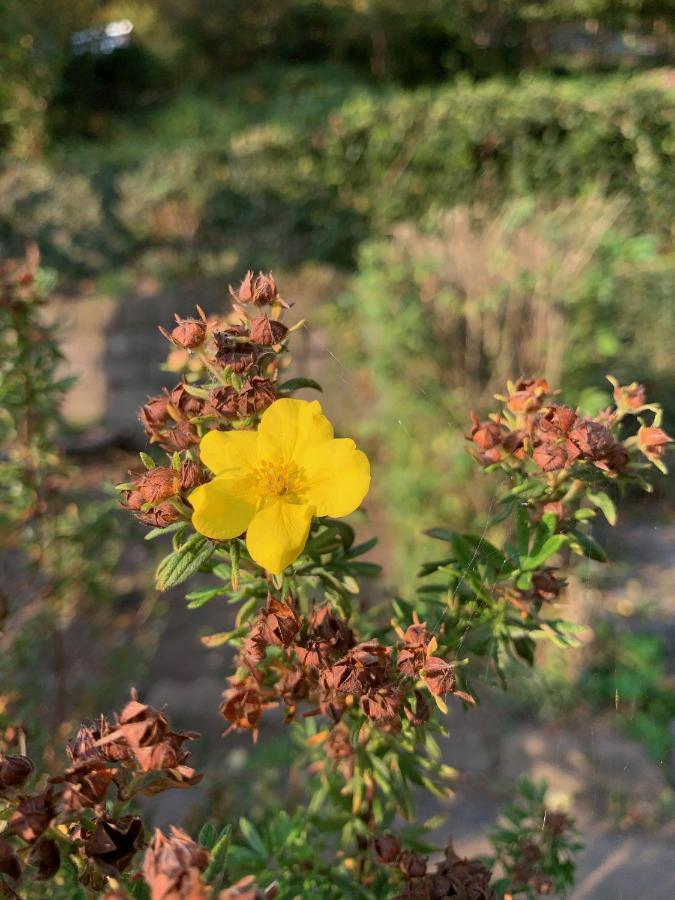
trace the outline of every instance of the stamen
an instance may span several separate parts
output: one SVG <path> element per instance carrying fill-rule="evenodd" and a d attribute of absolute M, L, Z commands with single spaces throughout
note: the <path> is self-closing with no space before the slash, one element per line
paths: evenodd
<path fill-rule="evenodd" d="M 303 471 L 294 463 L 276 459 L 263 460 L 255 470 L 256 487 L 259 494 L 263 497 L 277 497 L 293 495 L 301 492 L 304 486 Z"/>

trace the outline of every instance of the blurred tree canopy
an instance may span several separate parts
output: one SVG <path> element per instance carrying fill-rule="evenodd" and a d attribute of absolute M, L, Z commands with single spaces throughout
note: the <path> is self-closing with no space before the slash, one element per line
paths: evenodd
<path fill-rule="evenodd" d="M 43 145 L 45 116 L 57 134 L 97 132 L 85 121 L 90 112 L 126 112 L 165 99 L 189 80 L 208 86 L 222 78 L 263 64 L 332 63 L 350 67 L 366 79 L 411 86 L 437 81 L 462 71 L 479 78 L 497 74 L 512 74 L 527 68 L 566 67 L 565 54 L 582 55 L 590 67 L 617 66 L 624 50 L 635 49 L 635 60 L 668 61 L 673 42 L 669 32 L 675 10 L 675 0 L 453 0 L 266 0 L 220 0 L 109 0 L 5 0 L 0 10 L 0 147 L 16 135 L 21 152 L 35 152 Z M 119 19 L 129 19 L 134 26 L 131 45 L 106 54 L 89 51 L 75 55 L 70 44 L 73 34 Z M 615 38 L 628 31 L 630 38 L 624 48 Z"/>

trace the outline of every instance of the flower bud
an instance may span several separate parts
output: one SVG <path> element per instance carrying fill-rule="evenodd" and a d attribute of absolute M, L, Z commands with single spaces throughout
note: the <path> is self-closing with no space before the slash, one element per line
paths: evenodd
<path fill-rule="evenodd" d="M 138 520 L 144 524 L 159 528 L 164 528 L 173 523 L 181 519 L 181 515 L 171 502 L 165 502 L 151 509 L 137 514 Z"/>
<path fill-rule="evenodd" d="M 613 396 L 618 409 L 624 412 L 638 412 L 643 409 L 646 403 L 646 394 L 645 389 L 642 385 L 635 382 L 625 386 L 621 386 L 618 382 L 614 381 L 615 386 L 613 392 Z"/>
<path fill-rule="evenodd" d="M 637 443 L 640 450 L 651 462 L 661 461 L 667 447 L 673 440 L 664 430 L 658 427 L 650 427 L 642 426 L 639 430 L 637 436 Z"/>
<path fill-rule="evenodd" d="M 178 481 L 176 473 L 171 467 L 158 467 L 149 470 L 138 477 L 135 482 L 135 490 L 140 496 L 144 503 L 159 503 L 175 495 L 178 489 Z"/>
<path fill-rule="evenodd" d="M 184 349 L 194 349 L 200 346 L 204 342 L 207 332 L 207 327 L 205 318 L 200 319 L 190 318 L 182 318 L 177 315 L 175 316 L 177 324 L 171 331 L 170 338 L 174 344 Z"/>
<path fill-rule="evenodd" d="M 240 303 L 245 305 L 251 303 L 257 306 L 280 304 L 288 308 L 279 295 L 276 283 L 271 273 L 265 275 L 260 271 L 256 277 L 249 269 L 237 292 L 230 289 L 232 296 Z"/>

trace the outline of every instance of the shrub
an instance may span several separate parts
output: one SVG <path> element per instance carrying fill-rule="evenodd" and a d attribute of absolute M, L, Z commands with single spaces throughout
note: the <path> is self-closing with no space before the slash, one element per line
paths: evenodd
<path fill-rule="evenodd" d="M 332 314 L 333 332 L 345 334 L 345 312 L 349 321 L 349 339 L 343 342 L 342 356 L 370 385 L 366 404 L 377 411 L 365 419 L 362 432 L 374 440 L 384 467 L 382 499 L 408 552 L 420 546 L 415 536 L 432 508 L 441 521 L 454 522 L 481 516 L 491 493 L 484 480 L 472 477 L 470 463 L 461 451 L 462 436 L 457 429 L 438 429 L 439 422 L 456 423 L 459 410 L 470 404 L 483 410 L 511 371 L 543 373 L 551 382 L 563 384 L 575 402 L 594 413 L 609 401 L 609 389 L 587 388 L 590 379 L 597 384 L 612 368 L 627 380 L 641 370 L 649 383 L 669 384 L 668 366 L 662 352 L 674 349 L 667 288 L 673 273 L 669 256 L 658 256 L 656 239 L 631 236 L 622 230 L 626 201 L 590 196 L 553 205 L 543 200 L 515 200 L 496 213 L 485 207 L 460 207 L 427 218 L 423 227 L 398 226 L 389 238 L 368 243 L 362 248 L 360 272 Z M 666 324 L 657 336 L 652 329 L 655 319 Z"/>
<path fill-rule="evenodd" d="M 402 221 L 418 221 L 426 212 L 479 201 L 496 209 L 505 199 L 541 192 L 555 200 L 580 196 L 590 188 L 629 199 L 621 221 L 631 227 L 668 236 L 675 184 L 670 159 L 673 140 L 673 98 L 664 87 L 640 77 L 583 78 L 563 82 L 541 77 L 524 77 L 514 83 L 496 80 L 476 85 L 461 83 L 412 91 L 381 91 L 357 86 L 332 69 L 326 85 L 318 68 L 277 72 L 278 86 L 270 85 L 272 70 L 237 81 L 221 99 L 178 102 L 175 116 L 188 118 L 189 128 L 178 127 L 168 107 L 147 120 L 142 131 L 121 123 L 121 139 L 105 147 L 72 143 L 56 150 L 43 170 L 48 181 L 35 206 L 10 191 L 0 221 L 5 234 L 29 239 L 46 219 L 64 221 L 58 235 L 42 229 L 45 258 L 72 269 L 99 271 L 99 264 L 78 250 L 83 235 L 115 263 L 121 238 L 130 263 L 152 247 L 167 247 L 179 260 L 200 249 L 210 254 L 230 247 L 262 264 L 288 266 L 309 258 L 352 266 L 359 242 Z M 196 235 L 187 248 L 168 230 L 155 225 L 172 189 L 180 208 L 188 210 Z M 63 186 L 83 181 L 105 215 L 103 221 L 91 223 L 87 202 L 63 215 Z M 11 182 L 23 177 L 7 159 L 2 180 Z M 178 176 L 177 188 L 166 187 L 170 176 Z M 117 218 L 129 226 L 129 234 L 118 227 Z"/>

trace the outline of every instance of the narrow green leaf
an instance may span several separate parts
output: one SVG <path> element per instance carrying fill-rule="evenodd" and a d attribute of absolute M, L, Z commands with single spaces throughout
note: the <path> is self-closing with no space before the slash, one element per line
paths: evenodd
<path fill-rule="evenodd" d="M 303 388 L 308 388 L 323 392 L 321 385 L 313 379 L 304 377 L 296 377 L 287 380 L 278 386 L 277 393 L 280 395 L 292 393 Z"/>
<path fill-rule="evenodd" d="M 557 534 L 548 538 L 538 552 L 531 556 L 526 556 L 520 560 L 520 566 L 522 570 L 527 571 L 535 569 L 539 567 L 553 555 L 560 550 L 563 545 L 567 542 L 567 536 L 563 534 Z"/>
<path fill-rule="evenodd" d="M 604 515 L 609 524 L 613 526 L 617 524 L 617 513 L 615 504 L 608 494 L 604 492 L 587 492 L 586 496 Z"/>
<path fill-rule="evenodd" d="M 214 552 L 214 545 L 201 535 L 192 535 L 182 546 L 164 559 L 159 565 L 156 572 L 156 585 L 159 590 L 163 591 L 182 583 L 198 571 L 210 559 Z"/>

